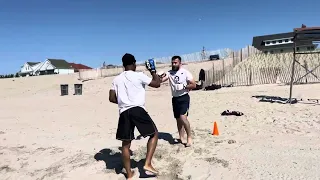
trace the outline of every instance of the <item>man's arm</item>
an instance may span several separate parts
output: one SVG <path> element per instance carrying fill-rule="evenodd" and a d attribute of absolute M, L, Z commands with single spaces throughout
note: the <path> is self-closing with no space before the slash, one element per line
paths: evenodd
<path fill-rule="evenodd" d="M 194 79 L 193 78 L 192 74 L 188 71 L 187 72 L 187 84 L 185 88 L 186 89 L 191 90 L 196 88 L 196 83 Z"/>
<path fill-rule="evenodd" d="M 196 88 L 196 83 L 193 79 L 191 80 L 187 80 L 187 84 L 188 83 L 185 88 L 189 90 L 191 90 L 195 88 Z"/>
<path fill-rule="evenodd" d="M 116 94 L 114 90 L 110 90 L 109 93 L 109 101 L 113 103 L 118 104 Z"/>
<path fill-rule="evenodd" d="M 161 83 L 162 83 L 168 80 L 169 78 L 169 76 L 166 71 L 166 73 L 161 73 L 161 72 L 157 75 L 160 77 Z"/>
<path fill-rule="evenodd" d="M 149 86 L 155 88 L 159 88 L 161 83 L 161 79 L 160 78 L 156 73 L 157 72 L 151 72 L 152 78 L 151 83 L 150 81 Z"/>
<path fill-rule="evenodd" d="M 161 81 L 159 76 L 154 72 L 151 72 L 152 78 L 149 77 L 143 73 L 140 74 L 140 79 L 143 85 L 144 84 L 154 88 L 159 88 L 160 86 Z"/>
<path fill-rule="evenodd" d="M 109 91 L 109 101 L 113 103 L 118 104 L 117 100 L 117 96 L 116 95 L 114 82 L 113 81 L 111 89 Z"/>

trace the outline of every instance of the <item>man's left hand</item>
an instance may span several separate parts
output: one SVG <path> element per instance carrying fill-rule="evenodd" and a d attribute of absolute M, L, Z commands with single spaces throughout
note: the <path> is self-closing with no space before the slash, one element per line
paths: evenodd
<path fill-rule="evenodd" d="M 186 85 L 184 84 L 175 84 L 174 87 L 175 87 L 175 91 L 177 91 L 182 90 L 186 88 Z"/>

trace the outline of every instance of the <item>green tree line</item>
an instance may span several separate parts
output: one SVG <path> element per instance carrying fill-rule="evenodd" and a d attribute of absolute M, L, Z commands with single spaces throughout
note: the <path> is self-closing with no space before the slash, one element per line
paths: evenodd
<path fill-rule="evenodd" d="M 10 78 L 19 77 L 19 74 L 17 73 L 15 74 L 10 74 L 4 75 L 0 75 L 0 79 L 6 78 Z"/>

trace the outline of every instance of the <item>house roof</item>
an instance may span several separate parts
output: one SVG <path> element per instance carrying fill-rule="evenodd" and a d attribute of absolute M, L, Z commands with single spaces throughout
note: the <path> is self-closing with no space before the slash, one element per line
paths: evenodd
<path fill-rule="evenodd" d="M 46 59 L 51 62 L 50 63 L 58 69 L 72 69 L 71 65 L 65 60 L 61 59 Z"/>
<path fill-rule="evenodd" d="M 40 63 L 41 62 L 27 62 L 27 64 L 30 64 L 28 65 L 33 66 Z"/>
<path fill-rule="evenodd" d="M 269 35 L 260 36 L 257 36 L 253 37 L 252 47 L 253 46 L 260 50 L 270 49 L 281 48 L 293 48 L 293 44 L 285 44 L 270 46 L 266 46 L 262 44 L 263 41 L 268 40 L 278 39 L 287 38 L 293 38 L 295 34 L 294 32 L 290 32 L 286 33 L 282 33 Z M 312 45 L 312 41 L 307 41 L 303 42 L 297 43 L 297 46 L 303 46 Z"/>
<path fill-rule="evenodd" d="M 296 42 L 307 41 L 320 41 L 320 27 L 304 27 L 300 28 L 295 28 L 294 30 L 295 36 L 296 34 L 295 40 Z"/>
<path fill-rule="evenodd" d="M 68 64 L 70 64 L 72 68 L 80 70 L 78 69 L 92 69 L 92 68 L 82 64 L 70 63 Z"/>

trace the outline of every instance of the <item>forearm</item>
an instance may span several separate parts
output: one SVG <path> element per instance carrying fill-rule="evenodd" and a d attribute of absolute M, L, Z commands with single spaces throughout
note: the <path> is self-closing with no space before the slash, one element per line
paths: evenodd
<path fill-rule="evenodd" d="M 161 83 L 161 79 L 160 78 L 155 72 L 151 72 L 152 78 L 152 80 L 158 83 Z"/>
<path fill-rule="evenodd" d="M 111 103 L 118 104 L 117 100 L 110 100 Z"/>
<path fill-rule="evenodd" d="M 110 90 L 109 93 L 109 102 L 116 104 L 118 104 L 117 99 L 117 98 L 116 94 L 114 90 Z"/>
<path fill-rule="evenodd" d="M 186 89 L 191 90 L 195 88 L 196 88 L 196 84 L 194 83 L 190 83 L 186 85 L 185 88 Z"/>

